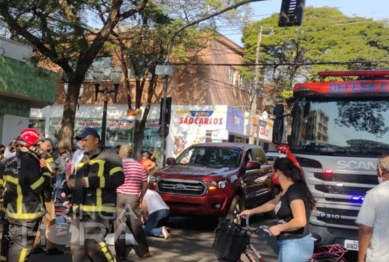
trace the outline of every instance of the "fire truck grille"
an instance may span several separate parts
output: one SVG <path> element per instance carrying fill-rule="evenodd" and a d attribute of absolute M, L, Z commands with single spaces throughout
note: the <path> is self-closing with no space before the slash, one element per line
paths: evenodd
<path fill-rule="evenodd" d="M 315 185 L 315 189 L 321 192 L 326 193 L 332 194 L 347 195 L 353 196 L 354 195 L 361 196 L 365 196 L 367 191 L 371 189 L 372 188 L 358 187 L 341 186 L 323 185 Z"/>
<path fill-rule="evenodd" d="M 369 175 L 365 175 L 345 174 L 338 174 L 336 173 L 329 175 L 322 173 L 314 173 L 314 177 L 321 180 L 326 181 L 336 182 L 343 183 L 361 183 L 371 185 L 377 185 L 377 177 L 375 176 Z"/>
<path fill-rule="evenodd" d="M 199 181 L 177 180 L 169 179 L 163 179 L 158 182 L 158 191 L 162 193 L 177 194 L 181 195 L 200 196 L 206 193 L 206 186 L 203 182 Z"/>
<path fill-rule="evenodd" d="M 319 183 L 315 183 L 312 193 L 322 199 L 315 209 L 316 209 L 316 220 L 325 223 L 329 232 L 338 236 L 347 233 L 353 232 L 355 236 L 358 226 L 355 222 L 359 212 L 358 207 L 362 204 L 363 199 L 367 192 L 377 184 L 377 179 L 375 175 L 359 174 L 341 174 L 335 173 L 331 174 L 327 174 L 319 172 L 314 172 L 314 178 L 321 180 Z M 352 205 L 354 208 L 348 208 L 344 205 Z M 325 205 L 327 207 L 319 206 L 321 205 Z M 324 198 L 325 202 L 321 202 Z"/>
<path fill-rule="evenodd" d="M 317 207 L 316 210 L 318 211 L 317 220 L 324 222 L 330 226 L 331 224 L 339 226 L 339 225 L 344 226 L 349 226 L 356 227 L 357 225 L 355 222 L 356 218 L 358 214 L 358 210 L 354 210 L 342 209 L 333 208 Z"/>

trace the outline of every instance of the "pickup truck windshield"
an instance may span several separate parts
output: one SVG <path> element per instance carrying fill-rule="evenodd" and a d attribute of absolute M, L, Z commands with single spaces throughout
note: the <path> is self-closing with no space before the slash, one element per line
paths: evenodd
<path fill-rule="evenodd" d="M 308 154 L 337 155 L 368 156 L 381 156 L 389 153 L 389 102 L 382 99 L 344 98 L 341 100 L 326 101 L 316 100 L 301 100 L 296 103 L 292 111 L 293 122 L 292 125 L 292 133 L 290 141 L 290 146 L 293 153 Z"/>
<path fill-rule="evenodd" d="M 239 148 L 229 147 L 205 147 L 196 146 L 186 149 L 176 160 L 175 164 L 188 165 L 199 165 L 227 167 L 233 168 L 234 167 L 238 167 L 240 162 L 242 152 Z"/>

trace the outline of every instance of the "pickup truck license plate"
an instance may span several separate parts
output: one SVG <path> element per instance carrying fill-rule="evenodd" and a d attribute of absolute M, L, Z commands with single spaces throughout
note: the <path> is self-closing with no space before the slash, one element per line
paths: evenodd
<path fill-rule="evenodd" d="M 359 249 L 359 245 L 357 244 L 359 244 L 357 240 L 345 240 L 344 243 L 344 247 L 349 250 L 358 251 Z"/>

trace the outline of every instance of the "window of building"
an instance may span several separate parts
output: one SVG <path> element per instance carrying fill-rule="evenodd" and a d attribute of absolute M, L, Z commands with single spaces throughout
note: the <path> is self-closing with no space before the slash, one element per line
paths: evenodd
<path fill-rule="evenodd" d="M 246 82 L 243 76 L 241 75 L 240 74 L 239 79 L 238 88 L 244 90 L 246 85 L 245 82 L 246 84 Z"/>
<path fill-rule="evenodd" d="M 229 72 L 229 84 L 233 85 L 237 84 L 235 83 L 236 77 L 236 71 L 238 70 L 234 69 L 236 68 L 230 67 Z"/>
<path fill-rule="evenodd" d="M 133 68 L 129 68 L 128 72 L 129 70 L 129 79 L 135 79 L 135 73 Z"/>
<path fill-rule="evenodd" d="M 34 128 L 39 131 L 39 132 L 45 136 L 45 119 L 29 119 L 29 126 L 27 127 L 32 128 Z"/>

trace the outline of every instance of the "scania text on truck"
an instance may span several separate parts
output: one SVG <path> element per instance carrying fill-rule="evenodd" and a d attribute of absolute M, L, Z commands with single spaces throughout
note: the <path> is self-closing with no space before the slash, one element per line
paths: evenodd
<path fill-rule="evenodd" d="M 311 214 L 310 223 L 311 232 L 318 234 L 321 238 L 320 244 L 338 243 L 343 245 L 350 250 L 358 250 L 357 230 L 358 226 L 355 221 L 366 192 L 378 184 L 376 172 L 377 159 L 389 153 L 389 70 L 361 70 L 357 71 L 328 71 L 319 73 L 323 80 L 319 82 L 308 82 L 296 84 L 293 89 L 293 106 L 290 114 L 285 114 L 283 104 L 276 105 L 273 112 L 275 116 L 273 135 L 273 143 L 284 144 L 285 117 L 290 117 L 291 128 L 286 140 L 288 145 L 287 156 L 297 163 L 303 172 L 307 183 L 317 202 L 316 207 Z"/>

